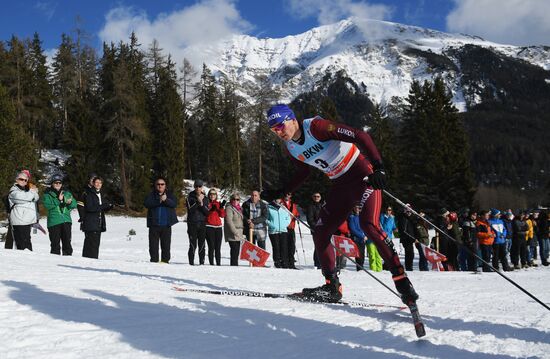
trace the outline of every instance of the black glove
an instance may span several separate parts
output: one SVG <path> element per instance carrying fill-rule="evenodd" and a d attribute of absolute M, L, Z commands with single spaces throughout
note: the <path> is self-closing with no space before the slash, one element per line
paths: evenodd
<path fill-rule="evenodd" d="M 282 198 L 284 194 L 284 193 L 283 189 L 267 189 L 262 191 L 260 197 L 264 200 L 270 203 L 277 199 Z"/>
<path fill-rule="evenodd" d="M 226 206 L 227 202 L 226 200 L 222 200 L 221 204 L 221 208 L 224 208 Z"/>
<path fill-rule="evenodd" d="M 376 190 L 381 190 L 385 188 L 386 184 L 386 174 L 383 166 L 381 162 L 377 162 L 373 163 L 373 168 L 374 172 L 370 175 L 368 177 L 368 183 Z"/>

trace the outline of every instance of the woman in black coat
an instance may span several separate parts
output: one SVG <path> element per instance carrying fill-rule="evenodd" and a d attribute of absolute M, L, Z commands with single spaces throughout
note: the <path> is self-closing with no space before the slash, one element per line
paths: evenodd
<path fill-rule="evenodd" d="M 85 233 L 85 238 L 83 248 L 83 257 L 94 258 L 98 258 L 101 234 L 101 233 L 106 231 L 105 212 L 113 208 L 113 205 L 104 198 L 101 192 L 102 184 L 103 180 L 99 177 L 95 177 L 93 180 L 93 186 L 86 189 L 83 200 L 84 204 L 84 215 L 82 228 Z"/>

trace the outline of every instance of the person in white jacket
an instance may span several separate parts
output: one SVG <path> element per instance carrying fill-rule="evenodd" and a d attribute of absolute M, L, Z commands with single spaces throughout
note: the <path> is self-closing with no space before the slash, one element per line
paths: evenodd
<path fill-rule="evenodd" d="M 11 188 L 8 195 L 9 204 L 11 209 L 9 217 L 12 228 L 15 243 L 18 250 L 28 249 L 32 251 L 31 234 L 31 226 L 38 221 L 37 208 L 37 203 L 39 199 L 39 195 L 36 186 L 29 184 L 29 176 L 27 171 L 21 171 L 15 178 L 15 183 Z"/>

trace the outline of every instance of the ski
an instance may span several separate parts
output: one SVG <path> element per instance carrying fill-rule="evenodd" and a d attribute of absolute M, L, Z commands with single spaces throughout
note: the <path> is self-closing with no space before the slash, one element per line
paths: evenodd
<path fill-rule="evenodd" d="M 418 338 L 425 336 L 426 334 L 425 328 L 417 306 L 415 302 L 411 300 L 407 305 L 409 309 L 412 316 L 413 322 L 415 329 L 416 334 Z"/>
<path fill-rule="evenodd" d="M 376 304 L 359 301 L 347 301 L 341 300 L 335 303 L 314 301 L 303 296 L 301 292 L 288 294 L 280 293 L 268 293 L 252 291 L 232 290 L 220 290 L 198 289 L 194 289 L 175 286 L 172 288 L 177 291 L 186 292 L 220 295 L 253 297 L 264 298 L 282 298 L 297 301 L 310 303 L 347 306 L 352 307 L 375 308 L 389 308 L 399 310 L 404 310 L 408 307 L 382 304 Z"/>

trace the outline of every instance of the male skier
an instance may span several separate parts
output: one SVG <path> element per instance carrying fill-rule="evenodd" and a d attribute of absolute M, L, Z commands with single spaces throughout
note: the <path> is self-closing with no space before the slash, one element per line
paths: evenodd
<path fill-rule="evenodd" d="M 268 111 L 268 124 L 272 132 L 285 142 L 288 151 L 296 165 L 297 171 L 282 191 L 283 193 L 294 192 L 306 179 L 312 166 L 325 173 L 331 180 L 332 185 L 326 198 L 326 205 L 321 209 L 320 217 L 314 228 L 313 237 L 317 254 L 327 283 L 315 288 L 303 288 L 303 296 L 315 301 L 336 302 L 342 298 L 342 287 L 339 281 L 335 264 L 335 252 L 330 243 L 331 237 L 341 223 L 345 221 L 355 203 L 360 202 L 360 224 L 367 237 L 372 239 L 391 273 L 397 289 L 403 302 L 407 305 L 416 301 L 418 296 L 408 278 L 390 239 L 381 228 L 379 222 L 382 199 L 381 190 L 385 187 L 386 177 L 380 155 L 371 138 L 367 133 L 342 124 L 329 121 L 318 117 L 307 119 L 300 123 L 290 108 L 283 104 L 277 104 Z M 269 193 L 274 191 L 267 191 L 266 195 L 277 196 L 281 193 Z"/>

